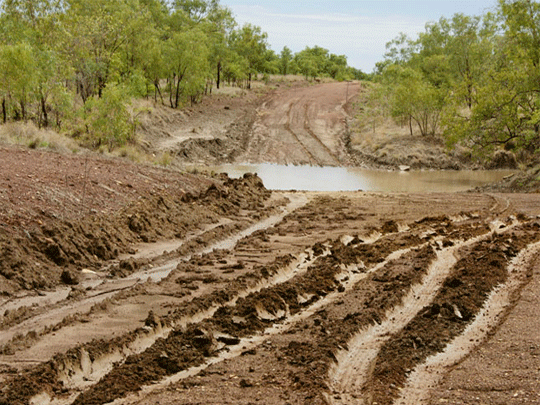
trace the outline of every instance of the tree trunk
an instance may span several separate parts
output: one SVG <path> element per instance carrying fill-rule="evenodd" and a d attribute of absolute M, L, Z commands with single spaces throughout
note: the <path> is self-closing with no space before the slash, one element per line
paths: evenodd
<path fill-rule="evenodd" d="M 5 124 L 7 121 L 7 117 L 6 100 L 4 96 L 2 99 L 2 105 L 3 123 Z"/>
<path fill-rule="evenodd" d="M 26 109 L 25 102 L 24 100 L 20 100 L 21 112 L 21 117 L 23 121 L 26 121 Z"/>
<path fill-rule="evenodd" d="M 159 83 L 159 79 L 156 79 L 154 82 L 155 89 L 155 93 L 159 94 L 161 101 L 162 105 L 165 105 L 162 93 L 160 89 Z M 155 100 L 157 103 L 157 97 L 155 94 Z"/>
<path fill-rule="evenodd" d="M 42 96 L 41 99 L 41 108 L 43 116 L 43 125 L 44 127 L 48 127 L 49 124 L 48 119 L 47 111 L 46 106 L 46 102 L 45 97 Z"/>
<path fill-rule="evenodd" d="M 172 96 L 173 92 L 173 84 L 175 83 L 175 79 L 176 77 L 177 76 L 173 75 L 172 80 L 169 80 L 168 78 L 169 90 L 169 100 L 171 108 L 174 108 Z"/>
<path fill-rule="evenodd" d="M 181 76 L 179 76 L 177 82 L 176 88 L 175 101 L 175 107 L 173 108 L 178 108 L 179 102 L 180 87 L 180 83 L 182 79 Z"/>
<path fill-rule="evenodd" d="M 105 82 L 102 77 L 98 77 L 98 98 L 100 98 L 101 100 L 102 96 L 103 90 L 105 86 Z"/>
<path fill-rule="evenodd" d="M 220 89 L 221 75 L 221 61 L 219 61 L 217 67 L 217 82 L 216 80 L 217 89 Z"/>
<path fill-rule="evenodd" d="M 412 117 L 413 116 L 409 115 L 409 126 L 411 138 L 413 135 L 413 130 L 412 121 Z"/>
<path fill-rule="evenodd" d="M 178 78 L 176 88 L 175 103 L 175 107 L 173 108 L 178 108 L 179 103 L 180 85 L 181 81 L 182 81 L 185 74 L 187 68 L 186 67 L 182 73 L 178 75 Z"/>

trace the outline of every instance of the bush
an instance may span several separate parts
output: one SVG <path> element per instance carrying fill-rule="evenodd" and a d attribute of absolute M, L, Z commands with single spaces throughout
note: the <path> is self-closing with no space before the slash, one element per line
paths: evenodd
<path fill-rule="evenodd" d="M 504 150 L 497 150 L 494 154 L 491 160 L 488 165 L 488 169 L 516 169 L 517 167 L 516 157 L 512 152 Z"/>
<path fill-rule="evenodd" d="M 94 148 L 98 148 L 105 145 L 110 151 L 116 148 L 124 145 L 134 140 L 136 124 L 128 109 L 131 99 L 128 93 L 122 86 L 114 85 L 109 85 L 104 89 L 101 99 L 96 96 L 87 100 L 83 108 L 85 132 L 82 136 L 85 143 Z"/>

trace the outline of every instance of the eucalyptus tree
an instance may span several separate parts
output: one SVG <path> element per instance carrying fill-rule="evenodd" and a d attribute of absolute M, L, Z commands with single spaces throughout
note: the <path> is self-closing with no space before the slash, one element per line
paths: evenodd
<path fill-rule="evenodd" d="M 267 52 L 269 47 L 267 40 L 267 35 L 260 27 L 249 24 L 245 24 L 244 26 L 233 31 L 230 36 L 230 42 L 232 50 L 237 53 L 239 57 L 245 61 L 247 80 L 247 87 L 251 89 L 251 84 L 253 75 L 262 72 L 269 68 L 268 64 L 269 60 L 273 55 Z"/>
<path fill-rule="evenodd" d="M 395 115 L 401 115 L 417 123 L 423 135 L 435 134 L 442 121 L 446 129 L 446 133 L 449 138 L 458 139 L 461 131 L 455 127 L 470 119 L 472 109 L 480 102 L 481 89 L 486 79 L 486 71 L 495 51 L 498 27 L 492 15 L 488 14 L 483 18 L 456 14 L 451 18 L 442 18 L 436 22 L 429 23 L 415 41 L 402 34 L 387 45 L 386 60 L 378 64 L 379 74 L 387 90 L 381 94 L 392 95 L 390 104 L 391 112 Z"/>
<path fill-rule="evenodd" d="M 383 82 L 386 92 L 385 97 L 388 101 L 391 114 L 396 118 L 402 119 L 405 118 L 408 122 L 411 135 L 413 135 L 413 123 L 416 123 L 422 136 L 434 136 L 437 132 L 447 93 L 438 88 L 432 83 L 419 71 L 409 66 L 391 65 L 385 71 Z"/>
<path fill-rule="evenodd" d="M 61 83 L 63 78 L 67 75 L 66 62 L 60 58 L 55 45 L 60 35 L 59 18 L 63 9 L 63 3 L 58 0 L 6 0 L 2 5 L 0 17 L 0 43 L 5 46 L 2 51 L 2 75 L 4 79 L 0 85 L 0 92 L 2 96 L 2 118 L 5 123 L 8 116 L 8 108 L 12 111 L 15 119 L 28 119 L 27 104 L 38 101 L 37 121 L 39 125 L 48 125 L 48 110 L 56 110 L 58 119 L 59 104 L 48 105 L 50 100 L 59 101 L 59 95 L 65 91 Z"/>
<path fill-rule="evenodd" d="M 63 17 L 64 39 L 63 48 L 66 56 L 71 62 L 75 70 L 77 90 L 84 102 L 96 93 L 100 98 L 103 90 L 112 76 L 120 74 L 125 65 L 122 65 L 122 54 L 128 58 L 135 57 L 135 53 L 142 43 L 135 46 L 131 39 L 139 33 L 141 28 L 148 22 L 147 16 L 141 10 L 138 0 L 66 0 L 67 6 L 66 12 Z"/>
<path fill-rule="evenodd" d="M 528 0 L 499 0 L 497 14 L 485 16 L 497 24 L 495 29 L 490 29 L 492 34 L 487 41 L 489 52 L 485 52 L 479 75 L 480 79 L 475 84 L 474 102 L 471 109 L 465 114 L 456 108 L 448 120 L 448 135 L 451 142 L 466 141 L 481 151 L 487 153 L 500 146 L 534 151 L 540 147 L 540 3 Z"/>
<path fill-rule="evenodd" d="M 180 95 L 183 94 L 189 97 L 195 97 L 203 91 L 208 77 L 210 73 L 209 60 L 208 56 L 209 52 L 206 35 L 196 27 L 182 32 L 174 32 L 168 40 L 165 47 L 165 52 L 167 67 L 167 71 L 169 78 L 169 99 L 171 108 L 178 108 L 180 104 Z"/>
<path fill-rule="evenodd" d="M 293 60 L 293 54 L 291 50 L 286 46 L 285 45 L 281 52 L 279 58 L 279 66 L 280 74 L 284 75 L 288 75 L 291 71 L 291 64 Z"/>
<path fill-rule="evenodd" d="M 520 128 L 521 136 L 507 132 L 508 139 L 512 138 L 525 147 L 540 148 L 540 3 L 532 0 L 499 0 L 500 14 L 505 32 L 504 41 L 502 49 L 506 58 L 503 70 L 504 78 L 498 82 L 503 90 L 507 82 L 511 86 L 514 93 L 509 101 L 515 105 L 511 121 Z"/>
<path fill-rule="evenodd" d="M 33 57 L 33 49 L 27 42 L 22 42 L 12 45 L 4 45 L 0 47 L 0 90 L 2 97 L 3 121 L 7 119 L 7 104 L 6 99 L 13 99 L 18 105 L 13 107 L 15 119 L 21 119 L 26 120 L 27 116 L 27 104 L 31 101 L 34 96 L 35 76 L 36 63 Z"/>

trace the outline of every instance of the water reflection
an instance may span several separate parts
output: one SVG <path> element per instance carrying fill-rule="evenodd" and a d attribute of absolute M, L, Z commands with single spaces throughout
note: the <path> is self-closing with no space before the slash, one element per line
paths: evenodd
<path fill-rule="evenodd" d="M 454 192 L 467 190 L 479 186 L 498 181 L 513 172 L 508 170 L 492 171 L 426 171 L 394 172 L 354 168 L 340 167 L 288 166 L 271 164 L 247 164 L 245 165 L 225 165 L 213 168 L 214 171 L 228 173 L 230 177 L 240 177 L 246 172 L 256 173 L 261 177 L 266 187 L 273 190 L 335 191 L 353 191 L 358 190 L 388 192 Z"/>

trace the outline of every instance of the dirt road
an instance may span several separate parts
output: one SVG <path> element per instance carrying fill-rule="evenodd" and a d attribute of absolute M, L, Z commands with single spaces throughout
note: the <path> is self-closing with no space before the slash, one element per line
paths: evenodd
<path fill-rule="evenodd" d="M 535 194 L 489 194 L 485 193 L 421 194 L 269 192 L 253 174 L 240 179 L 189 174 L 93 156 L 74 156 L 6 147 L 0 148 L 0 239 L 2 296 L 0 300 L 0 405 L 36 404 L 320 404 L 537 403 L 540 393 L 537 377 L 539 336 L 536 317 L 540 228 L 540 201 Z M 343 127 L 342 94 L 347 84 L 336 84 L 324 104 L 320 86 L 285 92 L 282 103 L 272 97 L 256 111 L 249 142 L 233 156 L 249 159 L 275 158 L 315 164 L 347 164 L 348 156 L 342 142 Z M 186 139 L 166 147 L 184 148 Z M 270 140 L 265 154 L 262 139 Z"/>
<path fill-rule="evenodd" d="M 344 108 L 349 100 L 354 98 L 360 87 L 360 83 L 332 83 L 281 92 L 270 97 L 257 111 L 257 117 L 253 125 L 245 152 L 238 157 L 237 161 L 248 162 L 263 162 L 269 159 L 271 163 L 290 164 L 301 164 L 325 166 L 333 166 L 348 165 L 350 161 L 344 144 L 347 130 L 346 120 L 348 116 Z"/>
<path fill-rule="evenodd" d="M 361 89 L 361 84 L 357 82 L 346 83 L 326 83 L 300 87 L 296 85 L 284 86 L 259 96 L 250 95 L 248 109 L 235 98 L 218 100 L 203 111 L 193 111 L 190 116 L 184 117 L 181 128 L 157 131 L 148 131 L 162 134 L 152 137 L 155 150 L 161 151 L 168 150 L 186 162 L 211 164 L 228 163 L 256 163 L 301 164 L 325 166 L 337 166 L 350 165 L 352 157 L 347 149 L 348 141 L 348 120 L 352 118 L 349 114 L 350 104 Z"/>
<path fill-rule="evenodd" d="M 357 193 L 332 194 L 294 193 L 270 197 L 264 205 L 283 206 L 268 220 L 257 223 L 226 245 L 207 246 L 183 256 L 181 249 L 152 259 L 151 251 L 161 252 L 163 244 L 145 245 L 146 264 L 138 270 L 110 280 L 97 273 L 64 296 L 23 297 L 6 300 L 1 307 L 14 310 L 34 299 L 34 313 L 3 327 L 2 384 L 1 403 L 116 404 L 231 403 L 391 403 L 399 397 L 399 387 L 414 384 L 410 372 L 466 332 L 467 340 L 475 343 L 459 350 L 459 359 L 477 347 L 498 322 L 515 294 L 526 281 L 530 262 L 539 248 L 540 226 L 527 216 L 540 214 L 540 208 L 533 196 L 492 196 L 476 194 L 436 195 L 385 195 Z M 487 310 L 482 308 L 487 298 L 503 284 L 509 291 Z M 410 391 L 423 397 L 430 399 L 432 385 Z M 488 311 L 491 318 L 475 327 L 477 314 Z M 407 400 L 405 396 L 402 403 L 428 403 Z"/>

